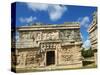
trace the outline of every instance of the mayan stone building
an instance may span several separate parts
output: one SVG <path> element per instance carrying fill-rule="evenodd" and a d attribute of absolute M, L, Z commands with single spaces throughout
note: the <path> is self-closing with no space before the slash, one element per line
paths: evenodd
<path fill-rule="evenodd" d="M 13 46 L 12 48 L 12 67 L 16 66 L 16 69 L 20 69 L 18 68 L 25 69 L 31 69 L 35 68 L 39 69 L 43 68 L 43 69 L 47 68 L 45 69 L 52 68 L 50 69 L 65 68 L 75 68 L 82 67 L 81 52 L 81 48 L 82 42 L 80 36 L 80 24 L 76 22 L 69 22 L 59 25 L 40 25 L 22 26 L 17 28 L 17 32 L 19 32 L 19 41 L 17 41 L 15 47 L 15 51 Z M 52 66 L 54 67 L 49 67 Z"/>
<path fill-rule="evenodd" d="M 96 66 L 97 64 L 97 42 L 98 44 L 97 39 L 98 33 L 97 32 L 98 28 L 97 27 L 97 12 L 95 12 L 91 15 L 93 15 L 93 19 L 90 26 L 88 30 L 89 34 L 90 41 L 91 43 L 91 47 L 94 52 L 94 59 Z"/>

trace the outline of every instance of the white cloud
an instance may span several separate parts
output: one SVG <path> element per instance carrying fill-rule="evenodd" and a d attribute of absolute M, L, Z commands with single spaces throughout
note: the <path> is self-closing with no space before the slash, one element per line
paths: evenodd
<path fill-rule="evenodd" d="M 87 39 L 83 44 L 83 47 L 87 49 L 90 48 L 91 45 L 90 40 Z"/>
<path fill-rule="evenodd" d="M 88 28 L 90 20 L 88 16 L 83 17 L 78 18 L 78 20 L 76 21 L 80 22 L 80 25 L 86 27 L 84 28 Z"/>
<path fill-rule="evenodd" d="M 44 11 L 48 9 L 48 4 L 39 4 L 33 3 L 35 4 L 31 3 L 27 3 L 28 8 L 32 9 L 34 11 L 41 10 L 39 11 Z"/>
<path fill-rule="evenodd" d="M 56 20 L 60 19 L 63 14 L 67 9 L 67 7 L 60 5 L 46 4 L 39 4 L 27 3 L 28 8 L 29 8 L 34 11 L 47 11 L 49 15 L 49 17 L 52 21 L 56 21 Z"/>
<path fill-rule="evenodd" d="M 51 9 L 49 9 L 50 13 L 49 11 L 49 16 L 51 20 L 55 21 L 59 19 L 60 19 L 63 14 L 67 9 L 65 6 L 55 5 L 51 6 Z"/>
<path fill-rule="evenodd" d="M 23 22 L 28 23 L 29 23 L 36 20 L 38 18 L 34 17 L 30 16 L 31 17 L 24 17 L 26 18 L 21 17 L 19 18 L 20 22 L 25 23 Z"/>

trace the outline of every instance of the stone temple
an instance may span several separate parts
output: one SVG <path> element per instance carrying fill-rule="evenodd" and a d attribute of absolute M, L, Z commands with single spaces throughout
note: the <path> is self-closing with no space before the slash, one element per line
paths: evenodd
<path fill-rule="evenodd" d="M 40 24 L 36 25 L 26 26 L 17 27 L 16 30 L 19 34 L 19 40 L 17 41 L 12 42 L 12 53 L 11 51 L 12 57 L 12 69 L 15 69 L 17 72 L 19 69 L 23 70 L 27 69 L 46 70 L 60 69 L 69 68 L 77 68 L 82 67 L 82 60 L 81 51 L 82 41 L 80 35 L 80 24 L 76 22 L 66 22 L 66 23 L 58 25 L 54 24 L 52 25 Z M 12 41 L 14 38 L 13 37 L 12 35 Z M 12 34 L 14 34 L 13 32 Z"/>

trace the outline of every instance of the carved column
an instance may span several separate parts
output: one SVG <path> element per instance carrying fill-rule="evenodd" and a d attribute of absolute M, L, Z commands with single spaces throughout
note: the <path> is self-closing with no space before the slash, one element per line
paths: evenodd
<path fill-rule="evenodd" d="M 48 52 L 45 52 L 44 61 L 44 65 L 46 68 L 46 53 Z"/>

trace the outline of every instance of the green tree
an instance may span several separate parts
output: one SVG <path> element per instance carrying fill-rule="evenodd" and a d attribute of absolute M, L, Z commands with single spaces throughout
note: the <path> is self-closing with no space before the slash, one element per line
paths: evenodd
<path fill-rule="evenodd" d="M 90 48 L 87 50 L 86 50 L 83 48 L 81 52 L 82 56 L 85 58 L 94 56 L 94 52 L 93 52 L 92 48 Z"/>

